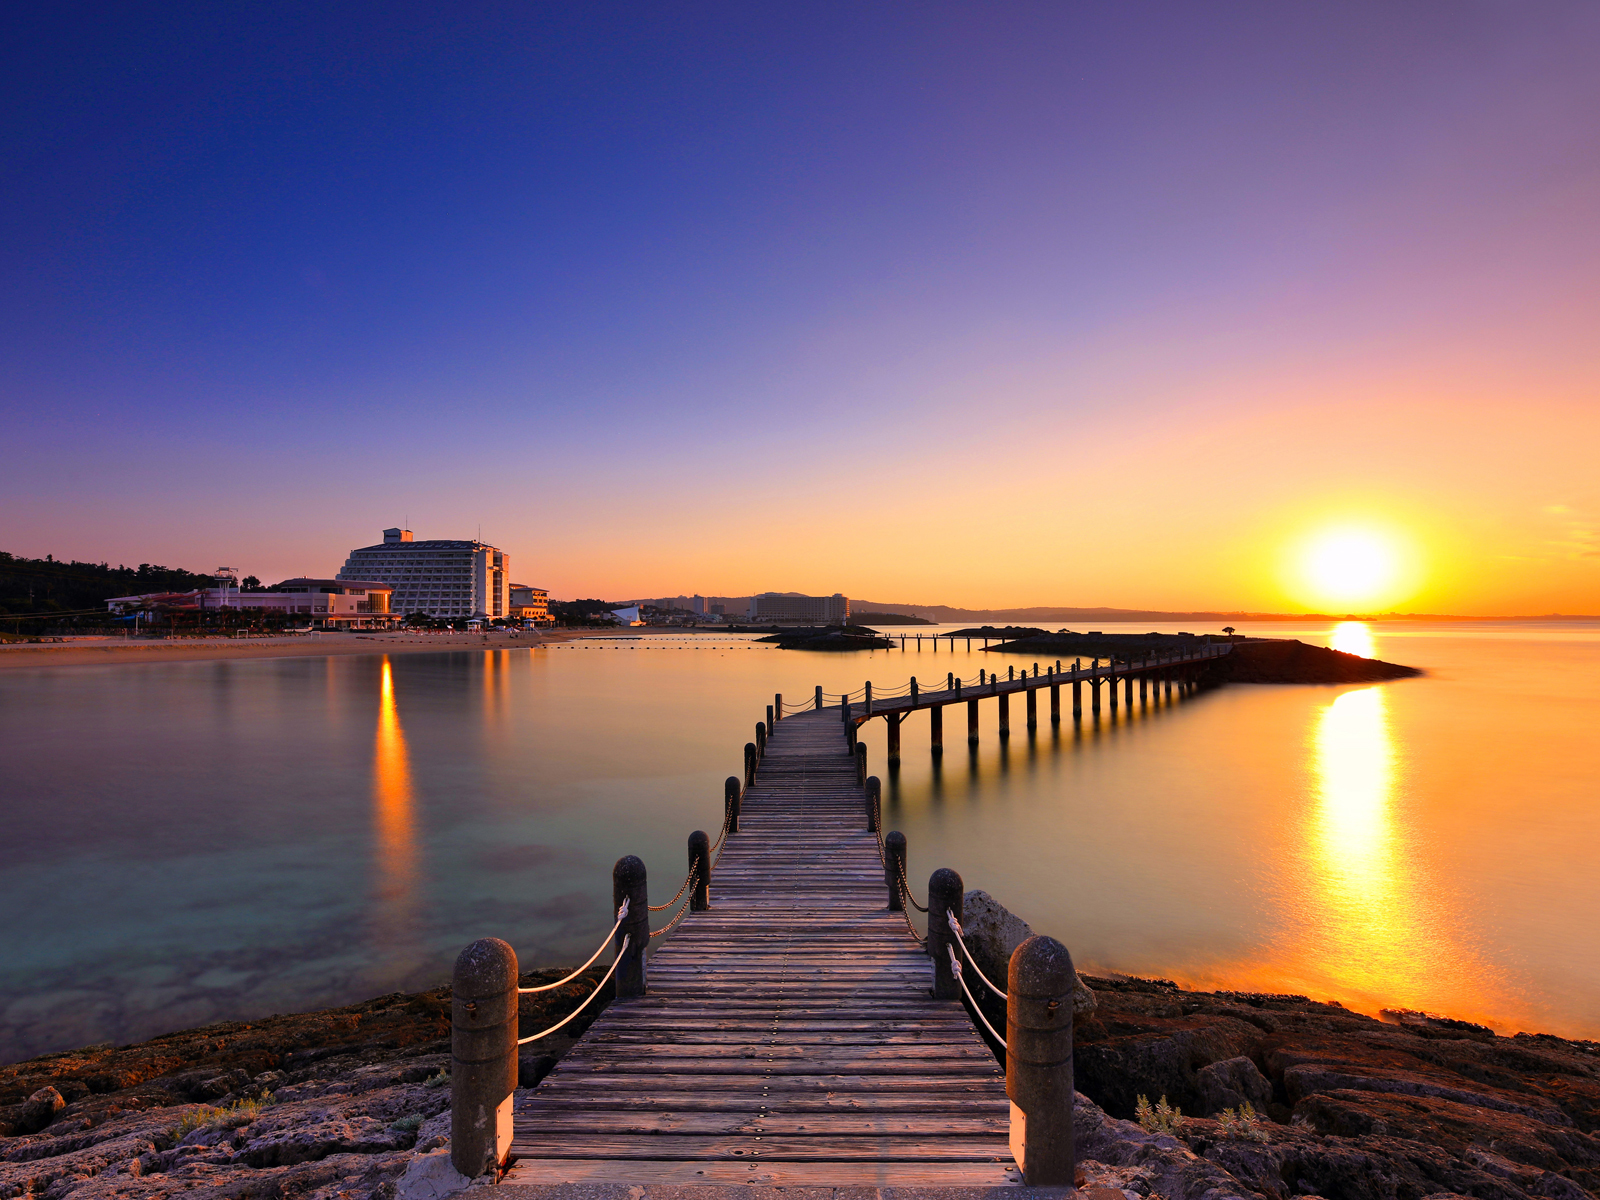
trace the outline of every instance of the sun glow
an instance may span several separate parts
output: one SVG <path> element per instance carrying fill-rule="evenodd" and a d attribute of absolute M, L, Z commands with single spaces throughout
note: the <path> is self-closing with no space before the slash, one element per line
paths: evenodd
<path fill-rule="evenodd" d="M 1303 544 L 1294 573 L 1294 588 L 1308 603 L 1349 609 L 1368 608 L 1395 602 L 1413 590 L 1414 563 L 1395 538 L 1375 530 L 1349 527 L 1325 530 Z"/>

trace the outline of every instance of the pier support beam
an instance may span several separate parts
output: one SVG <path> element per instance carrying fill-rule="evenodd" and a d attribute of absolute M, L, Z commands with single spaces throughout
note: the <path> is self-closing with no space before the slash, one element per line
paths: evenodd
<path fill-rule="evenodd" d="M 1009 740 L 1010 732 L 1009 707 L 1009 694 L 999 694 L 998 699 L 998 733 L 1001 740 Z"/>
<path fill-rule="evenodd" d="M 1031 687 L 1026 693 L 1025 709 L 1026 713 L 1026 728 L 1030 733 L 1035 731 L 1038 725 L 1037 714 L 1037 689 Z"/>
<path fill-rule="evenodd" d="M 1142 673 L 1139 679 L 1139 698 L 1141 706 L 1145 706 L 1148 702 L 1148 676 Z"/>
<path fill-rule="evenodd" d="M 901 716 L 898 712 L 885 715 L 887 748 L 887 763 L 898 765 L 901 759 L 900 734 Z"/>
<path fill-rule="evenodd" d="M 1170 669 L 1163 672 L 1163 678 L 1165 694 L 1165 698 L 1170 701 L 1172 694 L 1172 672 Z"/>
<path fill-rule="evenodd" d="M 962 920 L 964 885 L 960 875 L 950 868 L 942 868 L 931 874 L 928 885 L 928 923 L 927 952 L 933 961 L 934 977 L 932 992 L 934 999 L 953 1000 L 960 998 L 960 989 L 953 972 L 950 959 L 951 950 L 960 958 L 960 949 L 954 945 L 955 935 L 948 922 L 952 914 L 958 923 Z"/>
<path fill-rule="evenodd" d="M 709 850 L 710 840 L 705 831 L 695 831 L 688 837 L 688 870 L 696 875 L 696 883 L 690 895 L 690 907 L 692 911 L 704 911 L 710 909 L 711 862 Z"/>
<path fill-rule="evenodd" d="M 1132 675 L 1128 674 L 1125 678 L 1125 699 L 1127 708 L 1132 711 L 1134 703 L 1134 680 Z"/>
<path fill-rule="evenodd" d="M 907 849 L 905 835 L 899 831 L 891 831 L 884 838 L 885 875 L 884 880 L 888 895 L 888 910 L 893 911 L 904 911 L 900 880 L 905 875 Z"/>
<path fill-rule="evenodd" d="M 943 722 L 942 717 L 943 705 L 930 708 L 930 749 L 933 756 L 938 757 L 942 756 L 943 750 Z"/>
<path fill-rule="evenodd" d="M 1118 682 L 1113 664 L 1107 676 L 1109 709 L 1113 716 L 1117 713 L 1119 705 L 1118 698 Z"/>
<path fill-rule="evenodd" d="M 1027 1187 L 1073 1186 L 1075 1169 L 1072 1051 L 1074 969 L 1067 948 L 1053 938 L 1034 936 L 1021 943 L 1011 957 L 1008 973 L 1006 1090 L 1011 1103 L 1011 1149 Z"/>
<path fill-rule="evenodd" d="M 613 885 L 614 905 L 619 909 L 625 899 L 629 905 L 628 912 L 615 933 L 617 952 L 622 957 L 615 974 L 617 1000 L 646 995 L 645 953 L 649 940 L 649 916 L 646 865 L 636 856 L 629 855 L 617 860 L 613 870 Z M 622 948 L 625 939 L 628 944 L 625 952 Z"/>
<path fill-rule="evenodd" d="M 1061 700 L 1059 684 L 1052 684 L 1050 688 L 1050 714 L 1052 726 L 1059 726 L 1061 722 Z"/>
<path fill-rule="evenodd" d="M 1081 721 L 1083 711 L 1082 704 L 1082 681 L 1075 676 L 1072 682 L 1072 713 L 1075 723 Z"/>
<path fill-rule="evenodd" d="M 510 1150 L 512 1127 L 512 1093 L 517 1084 L 518 964 L 514 948 L 498 938 L 484 938 L 470 944 L 455 961 L 452 984 L 451 1093 L 451 1163 L 460 1174 L 473 1179 L 504 1162 Z"/>
<path fill-rule="evenodd" d="M 1100 699 L 1101 680 L 1097 675 L 1090 679 L 1091 693 L 1091 713 L 1096 716 L 1100 713 L 1101 707 Z"/>
<path fill-rule="evenodd" d="M 976 747 L 979 743 L 979 723 L 978 700 L 970 700 L 968 704 L 968 741 L 969 747 Z"/>

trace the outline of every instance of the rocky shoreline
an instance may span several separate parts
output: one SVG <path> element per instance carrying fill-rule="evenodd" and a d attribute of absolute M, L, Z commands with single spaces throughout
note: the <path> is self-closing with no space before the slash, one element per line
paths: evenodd
<path fill-rule="evenodd" d="M 1119 1190 L 1126 1200 L 1321 1197 L 1331 1200 L 1417 1200 L 1466 1195 L 1485 1200 L 1591 1200 L 1600 1195 L 1600 1043 L 1521 1033 L 1507 1038 L 1466 1022 L 1399 1011 L 1375 1019 L 1299 996 L 1186 991 L 1166 981 L 1086 976 L 1076 998 L 1077 1145 L 1082 1186 Z M 93 1200 L 181 1195 L 197 1200 L 305 1197 L 309 1200 L 426 1200 L 437 1195 L 448 1159 L 449 992 L 440 989 L 305 1014 L 208 1026 L 124 1047 L 92 1046 L 0 1068 L 0 1197 Z M 980 968 L 1003 980 L 1002 958 L 1028 928 L 982 892 L 967 895 L 966 925 Z M 524 998 L 525 1033 L 570 1011 L 594 984 L 586 978 L 553 992 Z M 575 1039 L 560 1035 L 526 1047 L 518 1084 L 535 1087 Z M 1182 1111 L 1163 1128 L 1134 1121 L 1140 1095 Z M 1247 1102 L 1265 1118 L 1255 1124 L 1217 1119 Z M 525 975 L 525 983 L 554 981 L 558 972 Z"/>

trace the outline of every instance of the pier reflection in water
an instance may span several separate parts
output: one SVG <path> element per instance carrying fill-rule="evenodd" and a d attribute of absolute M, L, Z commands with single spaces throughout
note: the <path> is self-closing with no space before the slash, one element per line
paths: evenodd
<path fill-rule="evenodd" d="M 0 1050 L 5 1055 L 137 1037 L 220 1018 L 286 1011 L 438 982 L 462 944 L 486 933 L 508 938 L 529 964 L 577 961 L 610 907 L 610 864 L 624 852 L 643 856 L 654 880 L 681 880 L 688 831 L 718 827 L 723 785 L 773 695 L 843 690 L 1010 664 L 976 650 L 819 655 L 752 647 L 724 634 L 503 651 L 49 670 L 1 675 L 0 907 L 10 915 L 0 953 Z M 928 716 L 907 718 L 899 774 L 887 772 L 881 721 L 866 728 L 872 772 L 885 777 L 885 821 L 908 834 L 913 882 L 946 865 L 1067 943 L 1083 965 L 1229 988 L 1301 991 L 1366 1009 L 1397 1003 L 1522 1028 L 1596 1036 L 1600 932 L 1587 916 L 1600 906 L 1600 817 L 1593 803 L 1592 728 L 1600 719 L 1600 627 L 1492 630 L 1355 625 L 1262 630 L 1429 668 L 1428 678 L 1369 688 L 1237 687 L 1120 706 L 1052 730 L 1045 701 L 1032 739 L 1014 702 L 1012 740 L 1001 747 L 992 699 L 981 704 L 982 745 L 967 755 L 959 709 L 948 715 L 943 763 L 927 754 Z"/>

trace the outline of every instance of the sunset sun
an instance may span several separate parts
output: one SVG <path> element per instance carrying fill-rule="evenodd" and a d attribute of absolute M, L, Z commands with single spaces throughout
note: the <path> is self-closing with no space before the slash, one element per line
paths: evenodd
<path fill-rule="evenodd" d="M 1370 608 L 1394 602 L 1410 591 L 1411 563 L 1395 537 L 1372 529 L 1341 528 L 1321 531 L 1305 542 L 1298 556 L 1295 588 L 1309 604 L 1348 608 Z"/>

